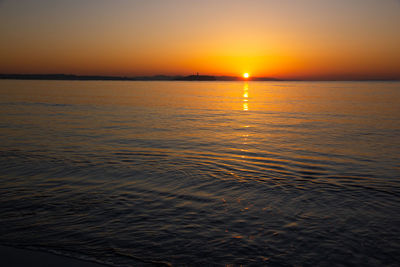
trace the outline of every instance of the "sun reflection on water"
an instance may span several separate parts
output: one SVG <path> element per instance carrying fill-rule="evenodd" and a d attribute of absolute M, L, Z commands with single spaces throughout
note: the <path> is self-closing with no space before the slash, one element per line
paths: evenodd
<path fill-rule="evenodd" d="M 248 91 L 249 89 L 248 83 L 246 82 L 244 83 L 243 92 L 243 111 L 248 111 L 249 109 L 248 101 L 249 95 Z"/>

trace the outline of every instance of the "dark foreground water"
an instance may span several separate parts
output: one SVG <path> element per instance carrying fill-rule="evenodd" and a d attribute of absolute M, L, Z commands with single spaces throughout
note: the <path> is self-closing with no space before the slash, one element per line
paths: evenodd
<path fill-rule="evenodd" d="M 181 266 L 239 265 L 254 266 L 328 266 L 349 265 L 372 266 L 399 266 L 400 260 L 400 83 L 282 82 L 134 82 L 4 81 L 0 82 L 0 244 L 31 248 L 83 258 L 118 266 L 142 266 L 158 262 Z"/>

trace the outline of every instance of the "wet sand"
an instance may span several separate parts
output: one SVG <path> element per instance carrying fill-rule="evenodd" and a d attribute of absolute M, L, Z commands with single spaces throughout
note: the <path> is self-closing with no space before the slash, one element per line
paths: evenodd
<path fill-rule="evenodd" d="M 13 267 L 29 266 L 34 267 L 51 267 L 55 266 L 62 267 L 71 267 L 75 266 L 84 267 L 104 267 L 105 265 L 95 263 L 71 258 L 38 251 L 34 251 L 23 249 L 8 247 L 4 246 L 0 246 L 0 256 L 2 260 L 2 266 Z"/>

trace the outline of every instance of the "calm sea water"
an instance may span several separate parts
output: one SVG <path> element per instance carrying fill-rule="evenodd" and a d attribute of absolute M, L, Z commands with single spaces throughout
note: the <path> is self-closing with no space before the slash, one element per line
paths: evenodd
<path fill-rule="evenodd" d="M 224 265 L 317 266 L 357 265 L 368 266 L 399 266 L 400 259 L 400 83 L 311 82 L 157 82 L 7 81 L 0 82 L 0 244 L 43 250 L 97 261 L 116 266 L 145 266 L 153 263 L 196 266 Z"/>

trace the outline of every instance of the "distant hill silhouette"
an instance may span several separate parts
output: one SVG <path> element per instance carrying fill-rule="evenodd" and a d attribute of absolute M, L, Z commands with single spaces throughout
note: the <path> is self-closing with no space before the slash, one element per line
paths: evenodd
<path fill-rule="evenodd" d="M 243 78 L 234 76 L 221 76 L 201 75 L 175 76 L 160 75 L 150 76 L 138 76 L 134 77 L 118 76 L 92 76 L 84 75 L 62 74 L 0 74 L 0 79 L 7 79 L 30 80 L 88 80 L 86 81 L 95 80 L 100 80 L 123 81 L 234 81 L 243 80 Z M 248 80 L 263 81 L 274 81 L 279 79 L 261 77 L 253 77 Z"/>
<path fill-rule="evenodd" d="M 130 78 L 126 77 L 103 76 L 83 76 L 68 74 L 0 74 L 0 79 L 10 79 L 31 80 L 130 80 Z"/>

